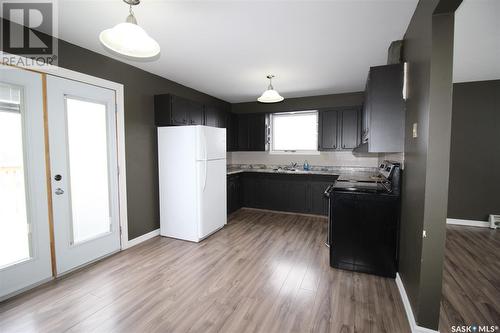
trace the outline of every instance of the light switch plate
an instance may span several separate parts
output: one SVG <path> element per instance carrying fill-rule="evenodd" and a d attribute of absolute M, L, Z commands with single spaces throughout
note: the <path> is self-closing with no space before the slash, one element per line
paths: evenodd
<path fill-rule="evenodd" d="M 417 123 L 413 123 L 412 133 L 412 137 L 415 138 L 419 137 L 418 136 L 418 125 Z"/>

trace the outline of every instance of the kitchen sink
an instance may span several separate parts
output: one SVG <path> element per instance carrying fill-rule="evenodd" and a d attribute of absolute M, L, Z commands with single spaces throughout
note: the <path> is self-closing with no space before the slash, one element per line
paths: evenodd
<path fill-rule="evenodd" d="M 277 167 L 279 168 L 274 168 L 273 171 L 281 172 L 285 172 L 285 171 L 287 172 L 289 171 L 294 172 L 298 170 L 294 168 L 290 168 L 284 167 L 286 168 Z"/>

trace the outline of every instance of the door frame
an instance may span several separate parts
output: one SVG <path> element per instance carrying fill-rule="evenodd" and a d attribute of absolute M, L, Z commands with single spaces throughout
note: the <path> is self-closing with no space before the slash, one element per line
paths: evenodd
<path fill-rule="evenodd" d="M 34 68 L 24 65 L 31 62 L 25 57 L 10 54 L 6 52 L 0 51 L 0 63 L 10 66 L 14 65 L 19 68 L 44 74 L 63 78 L 105 88 L 115 91 L 116 115 L 117 154 L 118 174 L 119 216 L 121 251 L 133 245 L 129 244 L 128 235 L 127 204 L 126 171 L 125 131 L 124 108 L 124 88 L 123 84 L 118 83 L 53 65 L 46 65 Z M 53 220 L 48 221 L 52 226 Z M 48 155 L 50 153 L 46 147 Z M 52 231 L 51 237 L 54 237 Z M 45 157 L 49 158 L 50 155 Z"/>

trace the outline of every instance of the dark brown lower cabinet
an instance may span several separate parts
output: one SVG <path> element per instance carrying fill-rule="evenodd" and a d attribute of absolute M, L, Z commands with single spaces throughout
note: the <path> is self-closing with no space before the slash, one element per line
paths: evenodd
<path fill-rule="evenodd" d="M 241 182 L 241 178 L 239 174 L 232 175 L 227 175 L 227 210 L 228 214 L 229 214 L 241 208 L 242 199 Z"/>
<path fill-rule="evenodd" d="M 280 211 L 313 214 L 326 216 L 328 213 L 328 202 L 323 195 L 325 189 L 336 180 L 337 176 L 293 174 L 279 174 L 248 172 L 240 173 L 240 190 L 241 206 L 245 207 L 265 209 Z M 229 190 L 228 191 L 228 208 L 230 199 Z M 231 182 L 228 177 L 228 184 Z"/>

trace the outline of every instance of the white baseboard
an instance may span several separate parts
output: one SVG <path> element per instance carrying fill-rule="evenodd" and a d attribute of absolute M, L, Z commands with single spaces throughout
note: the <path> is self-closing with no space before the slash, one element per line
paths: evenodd
<path fill-rule="evenodd" d="M 483 221 L 472 220 L 458 219 L 447 218 L 447 224 L 454 225 L 470 226 L 477 227 L 488 227 L 490 226 L 489 222 Z"/>
<path fill-rule="evenodd" d="M 129 248 L 139 244 L 143 242 L 152 238 L 160 235 L 160 230 L 159 228 L 150 232 L 140 236 L 128 241 L 125 247 L 125 248 Z"/>
<path fill-rule="evenodd" d="M 396 283 L 403 303 L 408 321 L 410 325 L 411 333 L 439 333 L 439 331 L 434 330 L 419 326 L 417 324 L 415 320 L 411 306 L 403 284 L 398 272 L 396 275 Z"/>

